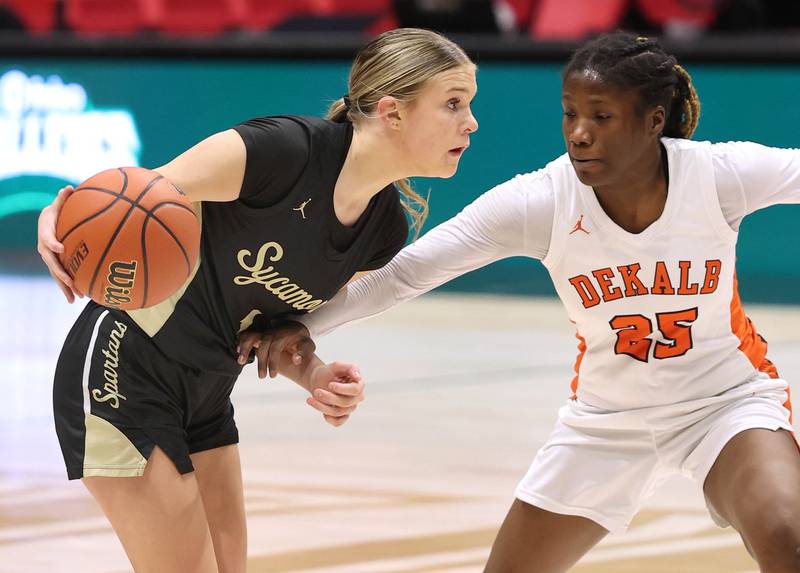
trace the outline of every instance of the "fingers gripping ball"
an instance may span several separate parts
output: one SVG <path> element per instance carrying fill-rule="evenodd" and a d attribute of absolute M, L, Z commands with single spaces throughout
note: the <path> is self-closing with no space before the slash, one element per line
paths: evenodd
<path fill-rule="evenodd" d="M 100 304 L 117 309 L 131 310 L 155 305 L 170 296 L 184 284 L 194 269 L 199 252 L 200 224 L 190 202 L 172 183 L 154 171 L 138 167 L 124 167 L 100 172 L 81 183 L 63 205 L 56 226 L 56 238 L 66 247 L 59 258 L 79 289 Z"/>

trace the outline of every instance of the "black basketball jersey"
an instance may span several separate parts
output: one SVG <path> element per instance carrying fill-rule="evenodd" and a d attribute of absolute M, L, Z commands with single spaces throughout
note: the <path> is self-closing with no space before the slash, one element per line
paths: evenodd
<path fill-rule="evenodd" d="M 127 313 L 164 353 L 178 361 L 206 372 L 238 372 L 235 350 L 240 332 L 250 327 L 267 329 L 270 319 L 313 311 L 334 295 L 356 272 L 382 267 L 403 247 L 409 231 L 397 190 L 392 184 L 376 194 L 353 227 L 344 227 L 335 215 L 332 194 L 352 139 L 353 124 L 300 116 L 255 118 L 233 128 L 241 135 L 247 150 L 246 170 L 239 199 L 229 202 L 205 202 L 195 206 L 202 221 L 200 261 L 182 289 L 160 305 Z"/>

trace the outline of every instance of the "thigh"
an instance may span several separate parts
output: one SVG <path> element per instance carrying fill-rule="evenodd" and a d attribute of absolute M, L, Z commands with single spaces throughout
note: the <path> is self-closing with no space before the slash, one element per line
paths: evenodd
<path fill-rule="evenodd" d="M 553 513 L 515 499 L 495 541 L 484 573 L 525 573 L 533 571 L 540 573 L 556 573 L 566 571 L 607 534 L 607 530 L 592 520 L 578 516 Z"/>
<path fill-rule="evenodd" d="M 184 413 L 182 397 L 173 387 L 180 388 L 183 374 L 180 368 L 157 350 L 150 339 L 118 313 L 90 303 L 67 338 L 56 368 L 53 391 L 53 402 L 55 426 L 70 479 L 101 476 L 108 477 L 133 477 L 142 476 L 155 444 L 168 455 L 182 474 L 192 470 L 183 424 Z"/>
<path fill-rule="evenodd" d="M 775 544 L 784 539 L 796 544 L 800 531 L 797 517 L 800 513 L 800 452 L 794 436 L 789 431 L 754 428 L 739 432 L 729 440 L 715 461 L 704 482 L 704 491 L 710 507 L 725 520 L 737 529 L 756 558 L 771 553 Z"/>
<path fill-rule="evenodd" d="M 246 568 L 247 538 L 245 510 L 239 450 L 237 444 L 195 453 L 191 455 L 210 530 L 220 573 L 244 573 Z"/>
<path fill-rule="evenodd" d="M 154 448 L 142 477 L 84 477 L 83 482 L 110 521 L 137 573 L 214 573 L 218 571 L 211 537 L 197 481 L 194 474 L 180 475 L 172 462 L 159 448 Z"/>

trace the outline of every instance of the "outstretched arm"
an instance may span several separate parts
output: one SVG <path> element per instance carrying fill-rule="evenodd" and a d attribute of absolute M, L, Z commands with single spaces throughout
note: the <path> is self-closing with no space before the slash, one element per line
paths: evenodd
<path fill-rule="evenodd" d="M 494 188 L 480 197 L 455 217 L 438 226 L 404 249 L 385 266 L 346 286 L 334 298 L 314 312 L 296 319 L 307 326 L 312 337 L 325 334 L 342 325 L 376 315 L 428 291 L 456 277 L 500 259 L 520 255 L 541 258 L 546 254 L 553 217 L 553 199 L 548 186 L 543 186 L 539 180 L 530 181 L 534 174 L 518 177 Z M 535 228 L 529 223 L 532 218 L 538 220 Z"/>
<path fill-rule="evenodd" d="M 454 218 L 440 225 L 401 252 L 383 268 L 374 271 L 342 288 L 333 299 L 312 313 L 294 318 L 302 322 L 291 322 L 269 330 L 269 346 L 259 357 L 259 369 L 273 377 L 282 369 L 281 364 L 303 364 L 313 355 L 315 345 L 311 337 L 326 333 L 341 325 L 380 313 L 394 305 L 419 295 L 455 277 L 496 260 L 513 255 L 523 255 L 541 259 L 547 254 L 553 222 L 555 203 L 552 187 L 545 173 L 541 171 L 516 177 L 483 195 Z M 240 363 L 246 361 L 250 347 L 243 345 L 240 349 Z M 253 333 L 242 333 L 240 340 L 250 339 Z"/>

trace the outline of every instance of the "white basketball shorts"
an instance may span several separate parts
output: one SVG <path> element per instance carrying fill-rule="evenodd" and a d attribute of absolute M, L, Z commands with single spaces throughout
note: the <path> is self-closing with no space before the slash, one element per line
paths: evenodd
<path fill-rule="evenodd" d="M 743 383 L 719 395 L 670 405 L 615 412 L 603 410 L 572 400 L 562 407 L 554 429 L 516 489 L 515 496 L 522 501 L 554 513 L 582 516 L 592 520 L 612 532 L 624 531 L 643 503 L 663 481 L 675 473 L 682 473 L 702 485 L 714 462 L 727 442 L 738 433 L 751 428 L 785 429 L 791 432 L 790 411 L 786 406 L 788 385 L 784 380 L 759 373 Z M 730 525 L 709 507 L 712 519 L 722 527 Z"/>

